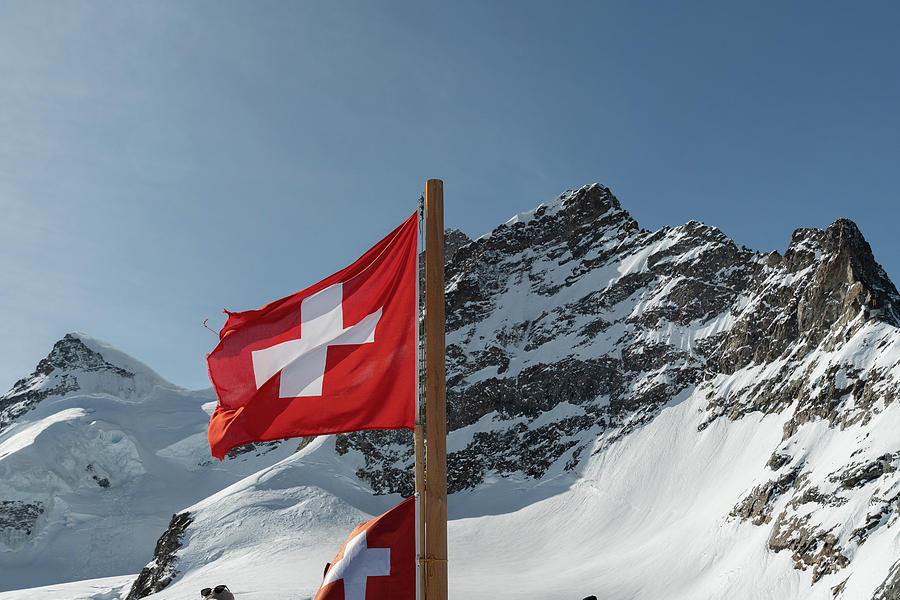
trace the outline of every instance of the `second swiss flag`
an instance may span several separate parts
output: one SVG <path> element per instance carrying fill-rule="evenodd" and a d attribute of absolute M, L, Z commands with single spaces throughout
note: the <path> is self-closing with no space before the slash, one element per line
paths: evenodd
<path fill-rule="evenodd" d="M 416 600 L 415 535 L 415 497 L 410 497 L 386 513 L 356 527 L 325 572 L 324 580 L 314 600 Z"/>

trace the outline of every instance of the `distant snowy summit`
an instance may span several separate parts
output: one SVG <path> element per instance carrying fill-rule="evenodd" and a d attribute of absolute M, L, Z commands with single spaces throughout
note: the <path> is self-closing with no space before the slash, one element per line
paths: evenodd
<path fill-rule="evenodd" d="M 60 396 L 81 390 L 118 394 L 135 395 L 139 381 L 145 388 L 151 379 L 155 383 L 162 380 L 147 367 L 106 345 L 83 334 L 69 333 L 55 344 L 49 355 L 40 361 L 32 374 L 16 382 L 10 391 L 0 397 L 0 431 L 22 415 L 33 409 L 43 400 L 51 396 Z M 117 359 L 135 370 L 109 362 L 98 350 L 104 347 L 113 360 Z M 139 380 L 135 381 L 136 371 L 141 373 Z"/>
<path fill-rule="evenodd" d="M 259 469 L 255 453 L 248 453 L 225 470 L 215 468 L 205 439 L 208 414 L 215 400 L 210 391 L 188 391 L 169 383 L 145 365 L 105 343 L 82 334 L 70 333 L 58 341 L 30 375 L 18 381 L 0 400 L 0 590 L 80 579 L 136 573 L 152 553 L 152 546 L 174 512 Z"/>
<path fill-rule="evenodd" d="M 525 598 L 627 597 L 632 598 L 892 599 L 900 585 L 900 296 L 855 224 L 842 218 L 824 230 L 798 228 L 785 251 L 761 253 L 739 246 L 718 229 L 695 221 L 650 232 L 641 228 L 607 187 L 593 183 L 512 218 L 476 241 L 455 230 L 446 239 L 448 424 L 451 597 L 507 596 L 512 581 Z M 210 462 L 204 434 L 212 393 L 181 391 L 136 361 L 86 336 L 68 334 L 31 375 L 0 399 L 0 517 L 0 590 L 78 578 L 144 572 L 130 589 L 130 597 L 180 598 L 212 583 L 226 582 L 233 591 L 266 596 L 287 589 L 312 597 L 325 565 L 355 523 L 379 513 L 412 492 L 412 446 L 409 432 L 364 432 L 248 448 L 221 464 Z M 75 566 L 65 558 L 79 552 L 90 558 Z M 492 560 L 501 545 L 506 555 L 502 562 Z"/>

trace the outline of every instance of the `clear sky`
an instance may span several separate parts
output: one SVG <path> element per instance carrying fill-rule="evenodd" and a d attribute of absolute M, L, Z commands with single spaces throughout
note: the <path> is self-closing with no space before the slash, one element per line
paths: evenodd
<path fill-rule="evenodd" d="M 568 189 L 597 181 L 609 186 L 643 227 L 652 229 L 696 219 L 720 228 L 739 243 L 760 250 L 784 250 L 795 227 L 825 227 L 839 216 L 856 220 L 890 275 L 900 277 L 897 228 L 900 208 L 900 4 L 893 2 L 712 2 L 259 1 L 20 1 L 0 2 L 0 348 L 0 393 L 28 373 L 66 331 L 80 330 L 131 353 L 180 386 L 206 387 L 205 357 L 217 338 L 200 325 L 207 316 L 215 330 L 224 320 L 220 309 L 246 310 L 291 293 L 345 266 L 411 213 L 428 177 L 445 180 L 446 223 L 475 237 Z"/>

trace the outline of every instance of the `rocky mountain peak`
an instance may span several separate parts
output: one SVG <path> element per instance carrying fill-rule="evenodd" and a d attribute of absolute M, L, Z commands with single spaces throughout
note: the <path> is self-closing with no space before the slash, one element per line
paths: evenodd
<path fill-rule="evenodd" d="M 564 225 L 570 241 L 574 241 L 579 234 L 584 234 L 593 229 L 602 229 L 609 233 L 625 233 L 638 229 L 638 224 L 622 206 L 608 187 L 595 183 L 576 190 L 569 190 L 560 196 L 558 205 L 551 204 L 538 208 L 535 212 L 536 217 L 551 215 Z"/>
<path fill-rule="evenodd" d="M 764 267 L 750 281 L 745 293 L 748 298 L 758 298 L 742 309 L 738 321 L 731 329 L 722 354 L 722 367 L 727 373 L 751 363 L 765 363 L 794 353 L 810 351 L 822 344 L 825 351 L 834 349 L 872 320 L 884 321 L 899 326 L 897 308 L 900 304 L 896 289 L 881 266 L 876 263 L 870 247 L 854 222 L 841 218 L 826 229 L 802 228 L 794 231 L 790 244 L 783 257 L 773 253 L 763 258 Z"/>
<path fill-rule="evenodd" d="M 133 373 L 106 361 L 101 354 L 85 345 L 82 336 L 74 333 L 67 333 L 64 337 L 55 343 L 50 353 L 38 363 L 32 376 L 37 375 L 48 375 L 56 370 L 65 371 L 83 370 L 88 371 L 108 370 L 114 372 L 123 377 L 134 377 Z M 25 381 L 21 379 L 16 385 Z"/>
<path fill-rule="evenodd" d="M 856 226 L 843 219 L 827 229 L 797 229 L 785 254 L 759 253 L 738 245 L 719 229 L 697 221 L 653 231 L 642 230 L 607 187 L 595 184 L 569 191 L 531 211 L 520 213 L 488 234 L 458 248 L 446 262 L 448 423 L 451 432 L 477 424 L 485 429 L 448 456 L 452 491 L 475 487 L 490 470 L 503 476 L 520 471 L 537 478 L 565 456 L 563 469 L 574 469 L 589 443 L 579 438 L 587 430 L 600 431 L 611 441 L 653 418 L 658 409 L 680 393 L 748 368 L 835 347 L 885 313 L 865 307 L 878 290 L 894 290 Z M 361 449 L 368 459 L 364 474 L 378 491 L 406 490 L 408 482 L 394 465 L 408 459 L 408 452 L 390 456 L 372 450 L 382 445 L 376 434 L 354 435 L 338 439 L 338 450 Z M 791 403 L 791 394 L 777 392 L 781 380 L 770 390 L 761 390 L 750 407 L 777 410 Z M 554 409 L 567 415 L 553 422 L 532 421 Z M 712 418 L 729 412 L 731 398 L 722 398 L 723 408 L 711 410 Z M 742 403 L 729 414 L 737 417 L 749 408 Z"/>
<path fill-rule="evenodd" d="M 445 256 L 444 255 L 445 262 L 449 262 L 453 260 L 458 250 L 462 247 L 467 245 L 473 241 L 464 233 L 458 229 L 452 228 L 445 230 L 444 248 Z"/>
<path fill-rule="evenodd" d="M 847 219 L 838 219 L 825 231 L 823 243 L 826 252 L 832 256 L 835 271 L 840 271 L 850 286 L 857 284 L 862 286 L 859 297 L 863 306 L 886 317 L 895 325 L 899 325 L 897 307 L 900 300 L 897 290 L 882 267 L 875 260 L 872 249 L 855 223 Z"/>
<path fill-rule="evenodd" d="M 575 190 L 569 190 L 560 196 L 564 213 L 571 217 L 581 217 L 589 220 L 593 220 L 609 213 L 627 213 L 621 206 L 619 201 L 608 188 L 598 183 L 594 183 Z"/>
<path fill-rule="evenodd" d="M 834 251 L 839 251 L 843 246 L 848 246 L 862 249 L 863 247 L 871 258 L 871 250 L 856 223 L 849 219 L 841 218 L 833 222 L 825 231 L 825 239 L 826 249 Z"/>
<path fill-rule="evenodd" d="M 621 206 L 618 200 L 608 188 L 597 183 L 574 190 L 566 191 L 553 201 L 541 205 L 533 210 L 518 214 L 488 234 L 476 240 L 478 244 L 469 245 L 457 255 L 454 262 L 458 265 L 464 265 L 477 256 L 492 252 L 513 253 L 530 249 L 537 250 L 548 244 L 556 244 L 563 240 L 576 257 L 586 252 L 601 238 L 621 239 L 639 228 L 637 223 Z"/>
<path fill-rule="evenodd" d="M 793 232 L 790 243 L 783 257 L 783 265 L 791 273 L 799 272 L 816 262 L 823 252 L 823 245 L 824 231 L 814 228 L 798 228 Z"/>
<path fill-rule="evenodd" d="M 17 381 L 7 393 L 0 397 L 0 431 L 16 418 L 35 408 L 39 402 L 50 396 L 63 396 L 80 390 L 90 392 L 103 392 L 127 397 L 135 394 L 139 389 L 145 390 L 160 384 L 171 386 L 145 365 L 104 343 L 79 333 L 67 333 L 63 338 L 56 342 L 48 355 L 40 361 L 30 375 Z"/>
<path fill-rule="evenodd" d="M 800 332 L 817 332 L 815 343 L 822 339 L 828 330 L 847 325 L 862 312 L 866 318 L 875 318 L 899 325 L 897 308 L 900 304 L 900 296 L 884 270 L 875 260 L 870 246 L 855 223 L 847 219 L 838 219 L 824 231 L 817 229 L 799 229 L 794 232 L 790 245 L 783 258 L 783 267 L 790 273 L 807 282 L 796 306 Z"/>

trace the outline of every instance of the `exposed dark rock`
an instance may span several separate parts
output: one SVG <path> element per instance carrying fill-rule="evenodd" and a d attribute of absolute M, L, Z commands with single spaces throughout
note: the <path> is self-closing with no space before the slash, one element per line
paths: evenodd
<path fill-rule="evenodd" d="M 497 412 L 504 417 L 516 417 L 521 416 L 533 418 L 563 402 L 582 404 L 596 400 L 601 395 L 610 397 L 618 403 L 622 394 L 622 362 L 612 359 L 601 359 L 586 361 L 570 358 L 557 363 L 536 365 L 525 369 L 515 377 L 504 378 L 493 377 L 466 387 L 463 394 L 458 386 L 448 389 L 448 426 L 453 430 L 474 423 L 489 413 Z"/>
<path fill-rule="evenodd" d="M 789 454 L 785 454 L 773 453 L 773 454 L 768 461 L 766 465 L 774 471 L 778 471 L 786 464 L 792 460 L 792 456 Z"/>
<path fill-rule="evenodd" d="M 44 503 L 38 501 L 28 502 L 20 500 L 0 500 L 0 534 L 9 539 L 21 536 L 25 537 L 31 536 L 34 531 L 38 519 L 45 511 Z"/>
<path fill-rule="evenodd" d="M 731 514 L 742 519 L 749 519 L 754 525 L 763 525 L 772 522 L 775 501 L 786 494 L 790 495 L 785 507 L 774 521 L 768 543 L 770 549 L 776 551 L 789 550 L 797 568 L 803 570 L 811 568 L 813 584 L 825 575 L 833 573 L 849 564 L 849 560 L 833 531 L 837 526 L 827 529 L 815 524 L 807 507 L 811 504 L 839 507 L 848 501 L 838 492 L 859 487 L 879 477 L 888 469 L 892 469 L 893 455 L 886 455 L 870 463 L 855 466 L 833 475 L 828 480 L 841 484 L 837 492 L 826 493 L 810 483 L 809 473 L 801 473 L 802 464 L 777 479 L 756 487 L 744 500 L 735 507 Z M 851 533 L 849 541 L 861 546 L 875 529 L 887 523 L 897 504 L 897 496 L 886 501 L 875 496 L 869 501 L 874 503 L 874 510 L 866 515 L 864 522 Z M 777 470 L 786 464 L 788 455 L 775 453 L 768 464 Z M 835 594 L 840 593 L 841 586 L 835 586 Z"/>
<path fill-rule="evenodd" d="M 900 299 L 854 224 L 841 219 L 826 230 L 797 229 L 786 253 L 758 254 L 737 245 L 719 230 L 695 221 L 654 232 L 642 231 L 609 190 L 597 184 L 564 194 L 554 202 L 514 219 L 475 241 L 449 230 L 446 237 L 448 429 L 453 432 L 491 415 L 489 426 L 447 457 L 451 491 L 474 487 L 489 473 L 540 476 L 557 460 L 566 460 L 565 468 L 574 468 L 583 449 L 603 430 L 608 444 L 651 419 L 682 392 L 751 365 L 803 353 L 866 322 L 854 320 L 873 298 L 879 298 L 883 319 L 897 321 L 888 306 L 899 305 Z M 785 427 L 785 440 L 809 419 L 823 419 L 842 428 L 867 417 L 877 400 L 892 401 L 883 385 L 886 374 L 852 372 L 835 367 L 827 371 L 828 386 L 786 363 L 778 376 L 759 378 L 754 389 L 739 397 L 710 397 L 705 425 L 722 416 L 735 420 L 752 411 L 779 412 L 799 402 L 800 406 Z M 338 448 L 361 450 L 367 461 L 358 474 L 380 493 L 409 491 L 413 483 L 404 473 L 412 462 L 411 437 L 386 439 L 370 432 L 341 437 Z M 531 420 L 565 403 L 581 407 L 584 412 L 557 440 L 557 426 L 531 427 Z M 689 327 L 729 316 L 731 326 L 680 345 L 661 332 L 671 327 Z M 779 486 L 757 490 L 759 496 L 738 511 L 749 510 L 755 521 L 785 489 Z M 507 313 L 509 296 L 522 297 L 518 303 L 545 307 L 530 314 Z M 548 360 L 539 358 L 563 337 L 569 339 L 568 352 L 552 351 Z M 776 471 L 791 460 L 787 453 L 769 464 Z M 610 276 L 582 289 L 597 273 L 609 271 Z M 855 411 L 843 411 L 840 405 L 853 397 Z M 602 353 L 581 354 L 601 343 Z M 392 444 L 389 450 L 378 449 L 382 442 Z"/>
<path fill-rule="evenodd" d="M 89 372 L 98 371 L 111 371 L 120 377 L 133 378 L 135 373 L 109 363 L 98 353 L 87 347 L 76 335 L 69 333 L 56 343 L 48 356 L 39 362 L 32 376 L 39 375 L 49 375 L 55 370 L 70 370 L 77 369 Z"/>
<path fill-rule="evenodd" d="M 457 229 L 448 229 L 445 231 L 444 246 L 444 254 L 445 262 L 451 262 L 460 248 L 467 245 L 472 242 L 471 238 L 461 231 Z"/>
<path fill-rule="evenodd" d="M 279 447 L 284 440 L 275 440 L 277 441 L 254 442 L 235 447 L 226 453 L 226 459 L 233 459 L 244 454 L 254 452 L 256 456 L 261 456 Z"/>
<path fill-rule="evenodd" d="M 536 479 L 544 475 L 549 467 L 579 442 L 571 437 L 575 434 L 588 429 L 597 422 L 590 414 L 579 417 L 570 417 L 531 429 L 525 422 L 504 430 L 474 433 L 473 441 L 463 450 L 448 454 L 448 462 L 454 466 L 448 473 L 448 492 L 452 493 L 473 487 L 482 481 L 488 471 L 506 475 L 517 472 Z M 567 470 L 573 469 L 584 447 L 576 450 L 571 461 L 564 466 Z"/>
<path fill-rule="evenodd" d="M 75 334 L 67 334 L 56 343 L 48 356 L 40 361 L 31 375 L 17 381 L 7 393 L 0 397 L 0 430 L 4 429 L 9 423 L 36 407 L 39 402 L 50 396 L 60 396 L 80 390 L 75 371 L 93 372 L 100 371 L 108 371 L 124 378 L 133 378 L 135 374 L 107 362 L 99 353 L 89 349 Z"/>
<path fill-rule="evenodd" d="M 812 583 L 816 582 L 824 576 L 835 572 L 849 564 L 849 560 L 843 553 L 833 533 L 811 526 L 809 517 L 789 517 L 786 512 L 782 512 L 774 523 L 768 544 L 773 551 L 790 550 L 796 567 L 801 570 L 812 569 Z"/>
<path fill-rule="evenodd" d="M 343 455 L 352 450 L 361 452 L 365 460 L 365 466 L 357 471 L 357 475 L 371 486 L 376 494 L 399 493 L 404 496 L 411 496 L 414 492 L 413 467 L 413 449 L 412 432 L 405 430 L 391 430 L 377 431 L 363 431 L 337 435 L 335 441 L 337 454 Z"/>
<path fill-rule="evenodd" d="M 893 456 L 887 454 L 872 462 L 844 472 L 840 477 L 841 486 L 846 489 L 850 489 L 863 486 L 887 473 L 894 470 L 892 463 Z"/>
<path fill-rule="evenodd" d="M 872 531 L 885 524 L 889 518 L 896 505 L 897 498 L 895 497 L 892 501 L 882 502 L 878 510 L 871 512 L 866 515 L 865 523 L 860 527 L 856 528 L 850 535 L 850 539 L 860 545 L 864 543 Z"/>
<path fill-rule="evenodd" d="M 176 552 L 181 548 L 184 534 L 193 519 L 187 511 L 173 516 L 167 529 L 159 539 L 155 547 L 153 561 L 142 569 L 127 595 L 125 600 L 134 600 L 148 596 L 167 587 L 178 574 L 176 567 Z"/>
<path fill-rule="evenodd" d="M 95 469 L 93 464 L 88 464 L 85 469 L 89 473 L 91 474 L 91 478 L 102 488 L 109 488 L 111 484 L 109 479 L 95 473 Z"/>
<path fill-rule="evenodd" d="M 872 600 L 900 600 L 900 560 L 898 560 L 891 568 L 887 577 L 876 590 L 873 596 Z"/>
<path fill-rule="evenodd" d="M 732 511 L 731 515 L 745 520 L 749 519 L 757 526 L 771 521 L 774 500 L 790 488 L 796 481 L 801 471 L 800 466 L 777 479 L 755 487 Z"/>
<path fill-rule="evenodd" d="M 734 325 L 724 348 L 721 367 L 729 373 L 750 363 L 770 362 L 796 349 L 794 345 L 799 342 L 803 350 L 809 350 L 830 339 L 824 348 L 830 350 L 844 338 L 828 336 L 836 329 L 844 328 L 874 302 L 883 308 L 877 317 L 896 326 L 900 325 L 897 309 L 900 304 L 900 296 L 882 268 L 875 261 L 870 248 L 855 224 L 845 219 L 839 219 L 826 230 L 802 229 L 795 230 L 791 243 L 779 265 L 761 271 L 750 286 L 750 292 L 761 300 Z M 792 275 L 789 285 L 784 285 L 782 273 Z M 851 332 L 863 324 L 861 320 Z"/>

